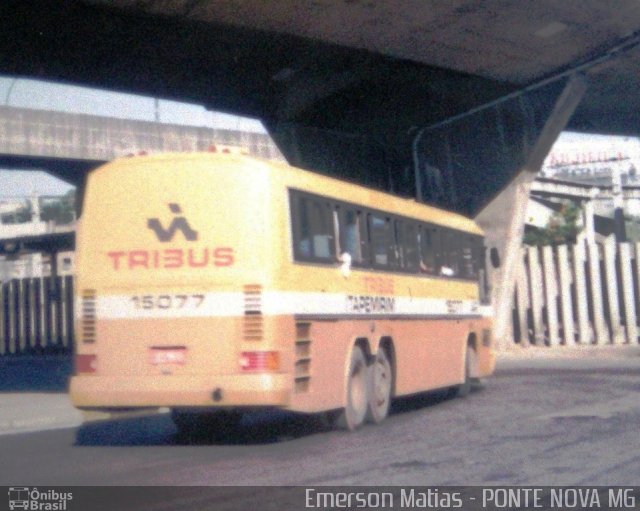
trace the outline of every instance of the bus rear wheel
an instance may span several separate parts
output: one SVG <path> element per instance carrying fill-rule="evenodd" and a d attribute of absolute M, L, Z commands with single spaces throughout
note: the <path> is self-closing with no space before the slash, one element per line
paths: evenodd
<path fill-rule="evenodd" d="M 382 347 L 380 347 L 369 370 L 369 385 L 368 400 L 367 421 L 377 424 L 383 421 L 388 416 L 392 394 L 393 373 L 390 361 L 386 350 Z"/>
<path fill-rule="evenodd" d="M 339 411 L 335 419 L 335 426 L 349 431 L 353 431 L 362 425 L 366 416 L 368 405 L 368 389 L 367 364 L 365 356 L 362 350 L 359 346 L 354 346 L 349 364 L 346 386 L 346 401 L 345 408 Z"/>
<path fill-rule="evenodd" d="M 187 437 L 206 438 L 218 439 L 230 437 L 237 429 L 243 416 L 240 412 L 223 410 L 215 411 L 196 411 L 175 409 L 171 411 L 171 418 L 178 431 L 179 435 Z"/>
<path fill-rule="evenodd" d="M 460 385 L 454 388 L 454 397 L 465 397 L 469 395 L 472 389 L 473 384 L 474 380 L 472 377 L 472 368 L 475 364 L 476 360 L 476 354 L 474 348 L 469 345 L 466 350 L 465 359 L 465 365 L 464 382 Z"/>

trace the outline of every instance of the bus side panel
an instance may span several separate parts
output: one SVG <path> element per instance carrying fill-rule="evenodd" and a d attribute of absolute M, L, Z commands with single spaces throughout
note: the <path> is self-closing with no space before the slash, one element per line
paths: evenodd
<path fill-rule="evenodd" d="M 366 331 L 366 327 L 362 322 L 321 320 L 305 322 L 310 324 L 309 335 L 310 344 L 309 371 L 310 377 L 308 391 L 293 391 L 291 405 L 292 410 L 307 412 L 316 412 L 339 408 L 345 405 L 346 391 L 345 387 L 347 367 L 352 346 Z"/>
<path fill-rule="evenodd" d="M 316 412 L 345 406 L 347 365 L 353 345 L 360 339 L 366 340 L 372 351 L 376 351 L 380 338 L 390 338 L 394 344 L 396 376 L 396 395 L 406 395 L 445 387 L 462 383 L 464 379 L 464 356 L 469 328 L 468 321 L 459 320 L 322 320 L 310 321 L 310 338 L 311 344 L 309 389 L 305 392 L 292 393 L 291 408 L 298 411 Z"/>
<path fill-rule="evenodd" d="M 464 353 L 468 331 L 468 323 L 463 320 L 416 320 L 412 321 L 398 321 L 393 327 L 393 338 L 396 357 L 396 395 L 406 395 L 444 387 L 461 383 L 464 378 Z"/>

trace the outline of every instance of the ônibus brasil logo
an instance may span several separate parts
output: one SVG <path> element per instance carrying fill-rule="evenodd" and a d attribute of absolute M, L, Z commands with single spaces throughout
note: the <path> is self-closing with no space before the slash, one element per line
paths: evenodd
<path fill-rule="evenodd" d="M 73 499 L 72 492 L 61 492 L 50 489 L 43 491 L 39 491 L 38 488 L 20 487 L 10 487 L 8 491 L 9 507 L 10 510 L 20 509 L 38 511 L 63 511 L 67 510 L 67 502 Z"/>
<path fill-rule="evenodd" d="M 163 249 L 155 249 L 113 250 L 106 253 L 110 261 L 112 269 L 116 271 L 125 270 L 141 270 L 164 269 L 168 270 L 184 268 L 227 267 L 234 265 L 235 259 L 234 248 L 227 246 L 206 246 L 195 244 L 187 248 L 180 246 L 163 245 Z M 158 241 L 164 244 L 173 241 L 179 231 L 187 242 L 196 242 L 200 239 L 198 231 L 193 229 L 184 215 L 183 217 L 181 205 L 175 203 L 168 204 L 172 217 L 167 226 L 160 218 L 146 218 L 146 227 L 153 232 Z"/>

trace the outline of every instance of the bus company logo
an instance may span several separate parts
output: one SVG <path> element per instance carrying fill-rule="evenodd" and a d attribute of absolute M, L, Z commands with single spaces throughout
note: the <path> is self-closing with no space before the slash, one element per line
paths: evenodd
<path fill-rule="evenodd" d="M 28 487 L 9 487 L 8 493 L 9 505 L 10 510 L 20 509 L 38 511 L 63 511 L 67 510 L 67 502 L 72 500 L 73 496 L 71 492 L 60 492 L 50 489 L 44 491 L 40 491 L 36 488 L 31 489 Z"/>
<path fill-rule="evenodd" d="M 168 246 L 165 245 L 162 249 L 112 250 L 106 252 L 112 270 L 119 271 L 124 269 L 131 270 L 143 270 L 164 269 L 169 270 L 185 268 L 228 267 L 234 265 L 235 261 L 234 248 L 226 246 L 217 246 L 211 247 L 195 245 L 188 248 Z M 198 232 L 193 230 L 184 216 L 175 216 L 166 229 L 158 218 L 147 218 L 147 227 L 154 232 L 159 241 L 164 243 L 172 241 L 179 230 L 187 241 L 198 241 Z M 178 204 L 172 203 L 168 207 L 174 215 L 181 215 L 182 211 Z"/>
<path fill-rule="evenodd" d="M 158 218 L 151 218 L 147 219 L 147 227 L 153 231 L 160 242 L 168 242 L 173 239 L 177 231 L 181 231 L 187 241 L 196 241 L 198 238 L 198 232 L 192 229 L 185 216 L 175 216 L 167 229 L 163 226 Z M 168 205 L 171 212 L 175 215 L 181 215 L 182 213 L 181 207 L 175 203 L 171 203 Z"/>

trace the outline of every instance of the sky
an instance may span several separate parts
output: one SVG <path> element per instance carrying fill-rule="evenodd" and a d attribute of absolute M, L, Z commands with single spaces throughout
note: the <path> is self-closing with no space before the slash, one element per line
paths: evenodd
<path fill-rule="evenodd" d="M 261 132 L 266 132 L 260 121 L 228 114 L 206 110 L 203 106 L 166 100 L 160 100 L 156 102 L 155 98 L 62 84 L 32 80 L 31 79 L 0 76 L 0 100 L 2 104 L 15 107 L 88 114 L 109 117 L 117 117 L 137 120 L 154 121 L 157 113 L 160 122 L 167 123 Z M 70 185 L 44 172 L 0 169 L 0 198 L 33 195 L 62 195 L 72 188 Z"/>

